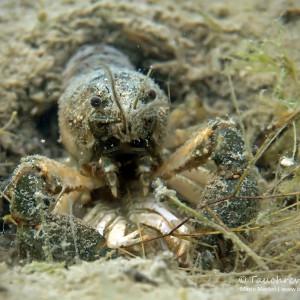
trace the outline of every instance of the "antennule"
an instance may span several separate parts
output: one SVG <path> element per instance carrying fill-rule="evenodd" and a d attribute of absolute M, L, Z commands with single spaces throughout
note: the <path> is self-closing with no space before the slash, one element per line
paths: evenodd
<path fill-rule="evenodd" d="M 126 117 L 120 101 L 118 93 L 117 93 L 114 80 L 113 75 L 108 65 L 101 63 L 101 65 L 103 68 L 107 77 L 109 79 L 112 90 L 113 98 L 115 102 L 116 103 L 122 117 L 122 119 L 126 134 L 128 131 L 128 126 L 126 121 Z"/>
<path fill-rule="evenodd" d="M 150 67 L 147 74 L 142 83 L 139 90 L 134 102 L 133 107 L 135 109 L 136 109 L 138 101 L 143 89 L 144 89 L 147 79 L 150 77 L 153 67 L 151 65 Z"/>

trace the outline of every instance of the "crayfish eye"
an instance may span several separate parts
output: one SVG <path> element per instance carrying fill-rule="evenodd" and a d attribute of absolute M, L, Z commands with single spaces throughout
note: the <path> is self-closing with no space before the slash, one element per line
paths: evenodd
<path fill-rule="evenodd" d="M 100 97 L 95 96 L 91 98 L 90 102 L 92 106 L 96 108 L 100 106 L 101 102 L 101 101 Z"/>
<path fill-rule="evenodd" d="M 155 100 L 157 95 L 155 91 L 156 90 L 150 90 L 147 92 L 147 96 L 149 100 Z"/>

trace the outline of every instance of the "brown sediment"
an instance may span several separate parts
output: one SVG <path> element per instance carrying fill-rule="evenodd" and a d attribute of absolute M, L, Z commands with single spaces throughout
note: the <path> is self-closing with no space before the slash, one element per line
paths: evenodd
<path fill-rule="evenodd" d="M 57 143 L 58 135 L 56 111 L 56 103 L 62 92 L 63 71 L 69 58 L 81 45 L 98 42 L 111 44 L 124 51 L 135 65 L 143 70 L 153 66 L 153 76 L 170 97 L 173 107 L 179 109 L 171 115 L 170 131 L 195 126 L 217 116 L 236 116 L 236 108 L 231 100 L 232 94 L 226 71 L 230 73 L 250 145 L 255 149 L 262 145 L 269 125 L 285 118 L 294 108 L 282 102 L 300 98 L 297 92 L 299 73 L 299 6 L 297 1 L 200 1 L 105 1 L 93 1 L 89 4 L 78 1 L 47 1 L 39 2 L 2 0 L 0 6 L 1 43 L 0 56 L 0 128 L 6 125 L 13 112 L 17 111 L 18 115 L 0 137 L 0 187 L 4 187 L 21 157 L 38 153 L 53 158 L 63 156 L 65 150 Z M 38 297 L 44 293 L 51 297 L 64 293 L 64 298 L 85 297 L 89 294 L 90 299 L 105 298 L 139 298 L 141 289 L 145 299 L 175 297 L 182 299 L 205 298 L 222 293 L 224 297 L 235 294 L 245 298 L 249 295 L 241 290 L 235 273 L 223 273 L 204 271 L 197 266 L 189 273 L 179 270 L 166 258 L 157 258 L 155 262 L 142 259 L 129 260 L 121 259 L 109 261 L 103 259 L 93 263 L 82 263 L 68 268 L 44 263 L 19 266 L 9 269 L 4 261 L 0 266 L 1 279 L 0 292 L 9 299 Z M 268 266 L 285 279 L 288 273 L 297 276 L 298 266 L 299 215 L 297 197 L 287 197 L 282 201 L 262 200 L 262 213 L 257 217 L 258 226 L 254 221 L 241 230 L 259 230 L 258 239 L 252 241 L 251 248 L 258 254 L 268 259 Z M 259 180 L 265 191 L 276 193 L 298 192 L 297 163 L 289 171 L 279 164 L 280 155 L 292 156 L 293 141 L 298 140 L 297 126 L 295 122 L 296 134 L 288 127 L 258 162 L 260 173 Z M 13 260 L 14 252 L 9 259 L 6 249 L 10 247 L 5 236 L 1 235 L 1 260 Z M 247 276 L 256 276 L 255 269 L 248 269 L 251 264 L 244 264 L 240 261 L 234 271 L 247 272 Z M 247 44 L 250 40 L 265 56 L 255 56 L 255 62 Z M 137 276 L 127 276 L 129 268 L 149 279 L 144 282 L 137 282 Z M 277 56 L 269 48 L 268 41 L 284 45 L 284 51 L 276 46 Z M 259 299 L 262 294 L 257 290 L 250 295 Z M 276 63 L 272 66 L 265 60 L 269 57 Z M 270 271 L 259 276 L 276 276 Z M 291 77 L 280 78 L 284 71 Z M 277 24 L 281 17 L 284 26 Z M 49 292 L 44 292 L 46 282 Z M 207 276 L 196 275 L 202 272 Z"/>

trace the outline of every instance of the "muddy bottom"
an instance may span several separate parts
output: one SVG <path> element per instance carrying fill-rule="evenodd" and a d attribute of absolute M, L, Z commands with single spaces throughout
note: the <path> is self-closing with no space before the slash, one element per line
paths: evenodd
<path fill-rule="evenodd" d="M 300 6 L 298 1 L 269 0 L 239 1 L 167 1 L 97 1 L 61 0 L 49 1 L 1 0 L 0 7 L 0 71 L 0 191 L 4 190 L 21 158 L 29 155 L 40 154 L 56 160 L 69 156 L 58 141 L 57 102 L 63 90 L 63 71 L 68 60 L 79 47 L 86 44 L 101 43 L 111 44 L 128 55 L 135 68 L 146 74 L 149 67 L 153 65 L 152 77 L 168 95 L 172 109 L 168 129 L 177 132 L 178 141 L 170 141 L 166 138 L 166 147 L 181 145 L 180 131 L 206 123 L 209 119 L 229 116 L 237 119 L 242 118 L 247 139 L 254 154 L 263 143 L 272 122 L 274 127 L 294 110 L 299 108 L 298 84 L 300 53 L 299 35 L 300 29 Z M 19 260 L 14 225 L 1 223 L 3 230 L 0 237 L 0 298 L 11 299 L 141 299 L 225 299 L 229 298 L 244 299 L 298 299 L 300 291 L 298 246 L 299 234 L 299 215 L 293 206 L 290 211 L 294 213 L 291 223 L 273 231 L 259 231 L 251 246 L 261 255 L 268 258 L 276 257 L 269 271 L 258 269 L 254 262 L 242 263 L 228 273 L 223 273 L 218 270 L 203 270 L 194 260 L 188 269 L 180 268 L 167 252 L 152 259 L 119 257 L 114 259 L 102 258 L 93 262 L 78 261 L 69 267 L 66 263 L 40 262 L 25 263 Z M 257 162 L 260 174 L 258 182 L 264 190 L 269 190 L 292 177 L 282 170 L 294 161 L 287 159 L 279 166 L 279 156 L 299 158 L 292 150 L 291 141 L 299 139 L 296 121 L 287 125 L 294 128 L 294 134 L 287 129 L 278 135 L 278 141 Z M 291 196 L 275 204 L 268 202 L 262 205 L 262 212 L 258 218 L 264 219 L 265 211 L 295 203 L 295 199 Z M 281 193 L 295 192 L 299 183 L 291 181 L 276 192 Z M 0 205 L 1 217 L 10 213 L 7 199 L 2 199 Z M 259 223 L 262 229 L 271 220 Z M 278 234 L 275 245 L 271 242 Z"/>

